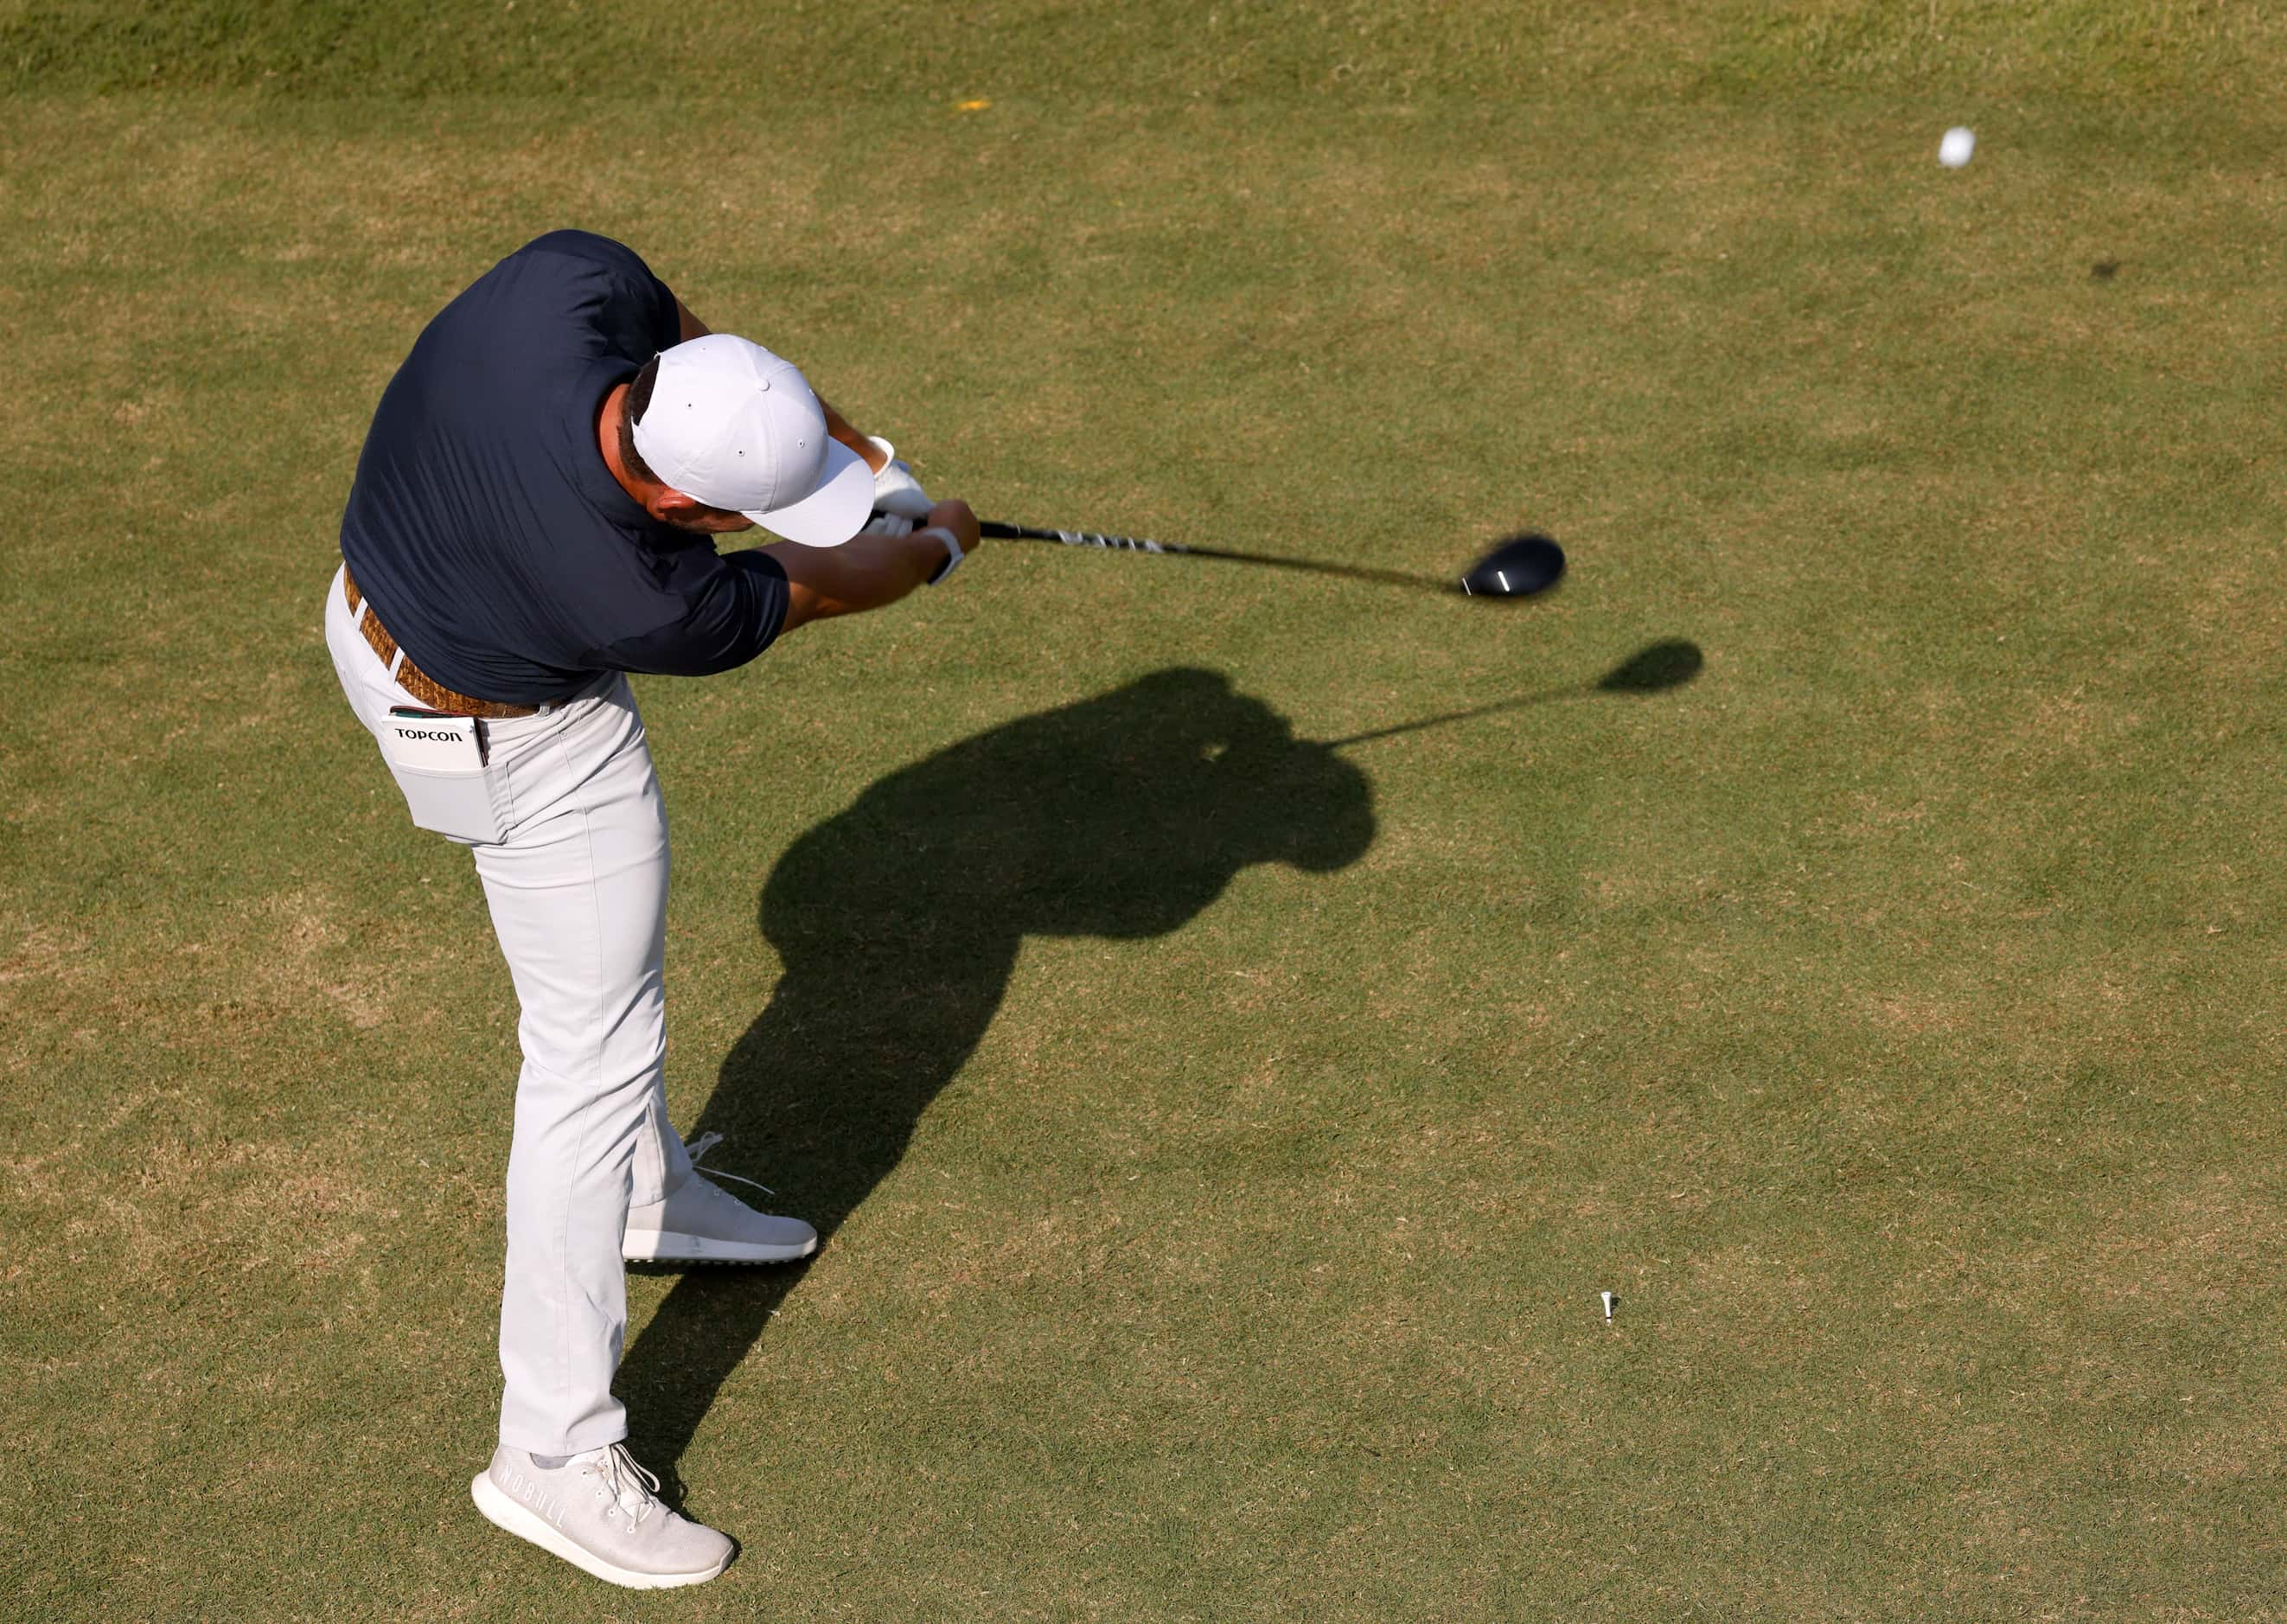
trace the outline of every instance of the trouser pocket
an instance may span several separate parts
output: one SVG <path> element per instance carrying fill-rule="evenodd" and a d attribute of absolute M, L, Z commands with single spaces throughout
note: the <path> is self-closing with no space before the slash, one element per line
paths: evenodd
<path fill-rule="evenodd" d="M 505 829 L 497 798 L 495 769 L 482 766 L 468 772 L 412 768 L 391 763 L 392 771 L 406 799 L 411 819 L 416 827 L 463 840 L 492 844 L 504 838 Z"/>
<path fill-rule="evenodd" d="M 489 760 L 484 725 L 480 720 L 392 710 L 378 735 L 384 757 L 407 802 L 415 826 L 470 843 L 494 844 L 504 839 L 508 812 L 506 786 L 501 764 Z"/>

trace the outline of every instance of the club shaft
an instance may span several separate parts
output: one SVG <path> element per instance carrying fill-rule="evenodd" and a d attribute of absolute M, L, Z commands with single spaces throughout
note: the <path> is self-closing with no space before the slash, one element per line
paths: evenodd
<path fill-rule="evenodd" d="M 1158 553 L 1188 554 L 1197 551 L 1184 546 L 1135 537 L 1024 526 L 996 520 L 979 520 L 980 535 L 992 539 L 1016 539 L 1055 542 L 1064 545 Z"/>
<path fill-rule="evenodd" d="M 1445 582 L 1406 573 L 1326 562 L 1290 556 L 1171 543 L 1129 536 L 1023 526 L 999 520 L 979 520 L 979 533 L 985 538 L 1040 541 L 1076 547 L 1220 559 L 1447 592 L 1457 590 Z"/>

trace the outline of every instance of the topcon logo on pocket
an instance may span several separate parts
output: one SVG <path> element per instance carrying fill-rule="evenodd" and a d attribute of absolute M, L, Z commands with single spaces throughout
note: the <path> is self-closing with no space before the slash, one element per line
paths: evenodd
<path fill-rule="evenodd" d="M 431 772 L 463 772 L 479 771 L 486 764 L 481 724 L 473 718 L 423 718 L 417 721 L 393 719 L 384 736 L 384 753 L 395 766 Z"/>

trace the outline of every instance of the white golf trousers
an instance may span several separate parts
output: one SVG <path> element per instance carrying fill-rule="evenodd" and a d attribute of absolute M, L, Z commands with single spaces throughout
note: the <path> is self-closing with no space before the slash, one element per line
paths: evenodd
<path fill-rule="evenodd" d="M 499 840 L 448 837 L 471 848 L 519 1003 L 521 1057 L 506 1184 L 506 1268 L 498 1352 L 505 1382 L 499 1438 L 508 1446 L 547 1456 L 582 1453 L 625 1438 L 625 1411 L 610 1390 L 625 1335 L 625 1278 L 621 1249 L 629 1203 L 656 1201 L 691 1176 L 688 1153 L 666 1118 L 662 963 L 669 855 L 665 815 L 640 717 L 625 676 L 613 674 L 540 716 L 487 723 Z M 420 706 L 360 635 L 336 573 L 328 598 L 325 631 L 338 678 L 358 719 L 377 738 L 392 706 Z"/>

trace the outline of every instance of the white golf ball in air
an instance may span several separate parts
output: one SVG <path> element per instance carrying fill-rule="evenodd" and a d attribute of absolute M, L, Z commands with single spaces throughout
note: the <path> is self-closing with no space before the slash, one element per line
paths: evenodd
<path fill-rule="evenodd" d="M 1942 140 L 1939 152 L 1940 162 L 1947 167 L 1958 169 L 1966 165 L 1971 161 L 1975 143 L 1974 132 L 1966 127 L 1954 127 L 1947 131 Z"/>

